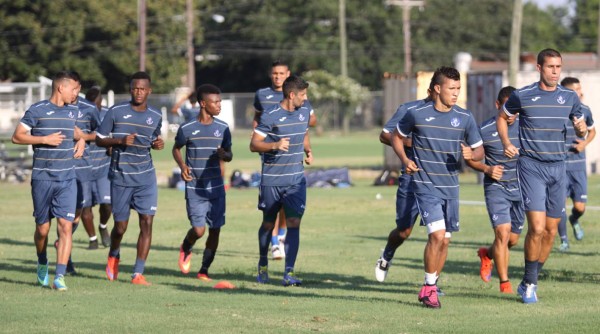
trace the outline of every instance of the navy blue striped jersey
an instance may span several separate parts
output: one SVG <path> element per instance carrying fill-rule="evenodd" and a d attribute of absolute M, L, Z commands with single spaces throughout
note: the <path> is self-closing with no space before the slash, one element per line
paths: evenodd
<path fill-rule="evenodd" d="M 462 156 L 461 143 L 466 142 L 472 149 L 482 145 L 482 141 L 475 121 L 470 111 L 454 106 L 447 112 L 442 112 L 435 110 L 433 102 L 427 102 L 420 106 L 409 110 L 398 124 L 397 128 L 400 134 L 405 137 L 412 134 L 412 148 L 415 162 L 420 170 L 413 175 L 412 186 L 412 192 L 430 194 L 445 199 L 459 198 L 459 185 L 458 181 L 459 163 Z"/>
<path fill-rule="evenodd" d="M 197 118 L 200 112 L 200 108 L 196 103 L 196 105 L 189 107 L 183 107 L 180 109 L 182 114 L 184 118 L 184 123 L 190 122 L 191 121 Z"/>
<path fill-rule="evenodd" d="M 265 142 L 276 142 L 283 138 L 289 138 L 289 147 L 288 152 L 277 150 L 266 152 L 262 154 L 262 172 L 261 185 L 266 186 L 288 186 L 300 183 L 304 177 L 304 139 L 308 129 L 308 124 L 310 116 L 310 110 L 304 105 L 298 109 L 291 112 L 284 109 L 278 104 L 262 112 L 258 124 L 254 131 L 265 138 Z"/>
<path fill-rule="evenodd" d="M 382 131 L 386 133 L 393 133 L 397 126 L 400 120 L 403 118 L 407 111 L 415 108 L 425 103 L 425 100 L 418 100 L 414 101 L 408 102 L 399 106 L 396 111 L 392 116 L 385 124 Z M 412 160 L 414 159 L 411 148 L 404 146 L 405 151 L 408 158 Z M 402 166 L 402 173 L 405 170 L 405 166 Z"/>
<path fill-rule="evenodd" d="M 228 124 L 214 117 L 212 124 L 202 124 L 197 120 L 193 120 L 180 126 L 175 139 L 175 143 L 177 147 L 186 147 L 186 164 L 190 169 L 193 180 L 186 183 L 186 198 L 194 197 L 204 199 L 210 199 L 218 197 L 225 196 L 224 184 L 221 173 L 220 160 L 216 152 L 218 147 L 227 148 L 231 148 L 232 144 L 231 135 Z"/>
<path fill-rule="evenodd" d="M 278 105 L 284 98 L 283 91 L 277 91 L 270 87 L 265 87 L 267 88 L 260 89 L 256 92 L 254 102 L 254 107 L 257 112 L 262 112 L 273 107 L 273 106 Z M 308 99 L 305 101 L 303 106 L 309 109 L 311 116 L 314 112 L 313 108 Z"/>
<path fill-rule="evenodd" d="M 581 152 L 577 152 L 573 147 L 573 145 L 577 144 L 577 140 L 585 140 L 585 138 L 577 136 L 575 130 L 573 126 L 569 126 L 567 129 L 566 139 L 565 144 L 567 153 L 566 158 L 566 169 L 570 171 L 586 171 L 586 157 L 585 150 Z M 581 111 L 585 118 L 586 126 L 590 129 L 594 128 L 594 122 L 591 111 L 589 107 L 581 103 Z"/>
<path fill-rule="evenodd" d="M 510 116 L 520 113 L 520 154 L 542 162 L 551 162 L 564 161 L 566 157 L 565 143 L 567 128 L 573 126 L 572 122 L 573 116 L 578 118 L 582 116 L 580 100 L 575 92 L 558 85 L 554 91 L 548 91 L 540 89 L 537 82 L 513 92 L 503 107 L 506 114 Z"/>
<path fill-rule="evenodd" d="M 504 155 L 504 148 L 498 133 L 496 123 L 496 115 L 482 123 L 479 130 L 482 138 L 485 152 L 485 164 L 489 166 L 494 166 L 499 165 L 503 166 L 503 176 L 498 182 L 487 175 L 484 176 L 484 186 L 486 190 L 499 190 L 504 196 L 504 198 L 516 201 L 520 199 L 520 194 L 516 168 L 518 157 L 509 158 Z M 517 117 L 514 123 L 508 126 L 508 133 L 510 141 L 515 147 L 519 148 L 519 121 Z"/>
<path fill-rule="evenodd" d="M 78 98 L 78 100 L 75 104 L 79 110 L 76 123 L 76 126 L 80 128 L 84 134 L 89 134 L 95 131 L 99 125 L 99 120 L 97 117 L 97 106 L 91 102 L 81 98 Z M 87 141 L 82 158 L 76 160 L 76 176 L 79 181 L 91 181 L 95 179 L 92 172 L 93 163 L 91 155 L 90 146 Z"/>
<path fill-rule="evenodd" d="M 131 134 L 136 133 L 134 144 L 130 146 L 118 145 L 112 147 L 111 166 L 109 172 L 109 178 L 116 184 L 122 186 L 138 186 L 156 183 L 156 176 L 150 152 L 152 143 L 160 134 L 162 119 L 161 113 L 149 106 L 145 111 L 139 112 L 132 109 L 129 102 L 123 102 L 110 108 L 97 131 L 97 136 L 104 138 L 110 136 L 114 138 L 122 138 Z"/>
<path fill-rule="evenodd" d="M 44 136 L 59 132 L 66 137 L 59 146 L 41 145 L 32 145 L 34 150 L 32 176 L 32 180 L 63 181 L 76 178 L 75 170 L 74 147 L 73 139 L 75 123 L 77 119 L 78 108 L 72 105 L 66 105 L 62 107 L 58 107 L 48 100 L 44 100 L 34 104 L 26 111 L 20 122 L 26 128 L 31 131 L 31 135 L 36 136 Z"/>
<path fill-rule="evenodd" d="M 90 142 L 90 155 L 92 163 L 92 176 L 93 180 L 97 180 L 104 177 L 108 177 L 110 162 L 110 158 L 107 154 L 107 148 L 97 146 L 94 142 Z M 95 116 L 98 121 L 98 124 L 101 124 L 109 109 L 103 106 L 101 110 L 95 109 L 96 116 Z"/>

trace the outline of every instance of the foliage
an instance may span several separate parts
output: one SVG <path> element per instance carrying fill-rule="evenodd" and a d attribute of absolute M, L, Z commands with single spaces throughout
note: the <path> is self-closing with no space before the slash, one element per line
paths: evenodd
<path fill-rule="evenodd" d="M 362 86 L 356 81 L 350 78 L 339 75 L 335 75 L 323 70 L 306 71 L 303 75 L 303 78 L 309 82 L 309 98 L 317 102 L 329 100 L 334 100 L 347 105 L 354 106 L 367 100 L 370 96 L 368 89 Z"/>

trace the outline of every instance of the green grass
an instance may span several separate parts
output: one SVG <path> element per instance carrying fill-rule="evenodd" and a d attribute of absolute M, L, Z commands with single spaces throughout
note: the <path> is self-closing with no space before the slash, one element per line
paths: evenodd
<path fill-rule="evenodd" d="M 516 295 L 500 295 L 496 275 L 488 285 L 479 279 L 477 249 L 492 241 L 492 233 L 484 206 L 461 205 L 461 232 L 454 234 L 447 263 L 439 283 L 448 295 L 441 299 L 443 308 L 439 310 L 424 309 L 416 300 L 423 277 L 422 255 L 426 234 L 423 228 L 415 228 L 412 238 L 398 250 L 387 280 L 382 284 L 374 280 L 374 265 L 389 232 L 394 226 L 395 187 L 372 187 L 370 178 L 354 178 L 355 187 L 344 189 L 309 189 L 307 211 L 302 224 L 301 245 L 296 270 L 306 286 L 283 288 L 280 283 L 284 263 L 271 261 L 271 283 L 263 286 L 254 283 L 257 258 L 257 230 L 262 216 L 256 209 L 257 189 L 228 191 L 227 224 L 223 229 L 218 253 L 211 269 L 214 283 L 204 283 L 180 273 L 177 265 L 178 247 L 188 227 L 183 192 L 165 188 L 159 189 L 159 207 L 154 226 L 153 244 L 147 264 L 146 278 L 154 284 L 150 287 L 131 286 L 128 279 L 133 266 L 138 228 L 135 216 L 123 240 L 121 274 L 118 282 L 108 282 L 104 273 L 107 250 L 87 251 L 87 239 L 81 227 L 74 237 L 73 256 L 81 275 L 67 278 L 68 292 L 62 293 L 37 287 L 35 276 L 35 253 L 32 237 L 34 227 L 29 185 L 0 184 L 0 211 L 2 234 L 0 241 L 0 332 L 161 332 L 256 333 L 261 332 L 392 333 L 535 333 L 597 333 L 600 292 L 600 250 L 599 210 L 589 210 L 582 220 L 586 235 L 582 242 L 573 241 L 570 254 L 553 253 L 545 267 L 547 275 L 540 283 L 538 305 L 522 305 Z M 321 157 L 331 166 L 367 166 L 381 164 L 381 149 L 374 132 L 348 137 L 313 137 L 316 160 Z M 248 136 L 235 136 L 234 161 L 227 169 L 254 170 L 255 155 L 246 152 Z M 473 173 L 462 177 L 461 195 L 463 200 L 483 201 L 483 190 L 474 181 Z M 512 253 L 510 276 L 516 286 L 522 274 L 523 254 L 522 240 Z M 589 183 L 590 206 L 600 206 L 600 177 L 592 177 Z M 155 155 L 161 173 L 171 172 L 170 149 Z M 238 287 L 234 290 L 220 291 L 211 288 L 218 280 L 228 280 Z M 203 246 L 203 239 L 194 248 L 193 271 L 199 267 Z M 362 144 L 360 148 L 346 144 L 346 140 Z M 54 264 L 54 249 L 49 247 L 49 257 Z"/>

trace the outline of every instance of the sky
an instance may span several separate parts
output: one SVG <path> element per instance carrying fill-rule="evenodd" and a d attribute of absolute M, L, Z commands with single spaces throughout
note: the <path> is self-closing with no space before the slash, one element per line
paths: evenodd
<path fill-rule="evenodd" d="M 525 1 L 530 2 L 537 3 L 539 7 L 544 8 L 548 6 L 548 5 L 561 6 L 566 5 L 568 2 L 568 0 L 527 0 Z"/>

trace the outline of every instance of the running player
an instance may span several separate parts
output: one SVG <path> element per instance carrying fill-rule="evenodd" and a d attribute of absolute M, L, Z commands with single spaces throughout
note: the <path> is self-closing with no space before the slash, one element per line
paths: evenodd
<path fill-rule="evenodd" d="M 74 72 L 61 71 L 53 77 L 51 99 L 36 103 L 27 110 L 13 133 L 12 143 L 24 145 L 33 145 L 34 154 L 31 186 L 36 226 L 34 237 L 37 255 L 37 281 L 43 286 L 48 286 L 49 282 L 48 270 L 47 247 L 51 219 L 56 218 L 59 237 L 57 252 L 56 274 L 53 283 L 53 288 L 62 291 L 67 290 L 64 277 L 72 244 L 72 227 L 75 216 L 77 187 L 75 177 L 75 158 L 81 157 L 85 144 L 81 138 L 74 146 L 75 127 L 78 109 L 70 104 L 76 97 L 79 87 L 79 76 Z"/>
<path fill-rule="evenodd" d="M 495 237 L 492 246 L 479 248 L 478 253 L 480 260 L 480 275 L 483 281 L 488 283 L 491 279 L 492 265 L 492 258 L 495 263 L 500 282 L 500 293 L 514 293 L 508 275 L 509 249 L 517 244 L 524 224 L 524 214 L 522 206 L 516 172 L 517 158 L 507 159 L 504 155 L 503 147 L 499 139 L 496 124 L 496 115 L 482 123 L 479 130 L 482 138 L 485 155 L 485 164 L 480 161 L 470 160 L 465 161 L 470 167 L 485 174 L 484 181 L 484 188 L 487 210 Z M 508 129 L 511 142 L 518 148 L 519 123 L 517 117 L 511 117 L 508 121 Z M 508 86 L 501 89 L 495 102 L 496 109 L 500 111 L 503 105 L 515 88 Z"/>
<path fill-rule="evenodd" d="M 403 163 L 408 174 L 413 175 L 411 185 L 423 224 L 427 227 L 428 239 L 424 253 L 425 282 L 417 298 L 427 307 L 440 308 L 436 283 L 439 272 L 443 269 L 452 232 L 459 231 L 458 208 L 459 186 L 458 181 L 459 163 L 461 155 L 466 160 L 474 159 L 479 161 L 483 156 L 482 141 L 473 117 L 470 112 L 455 105 L 460 91 L 460 74 L 455 68 L 441 67 L 434 72 L 430 86 L 433 100 L 409 111 L 400 121 L 392 137 L 392 147 Z M 403 140 L 412 133 L 412 148 L 415 160 L 409 159 L 405 153 Z M 468 146 L 463 145 L 464 140 Z"/>
<path fill-rule="evenodd" d="M 537 303 L 537 292 L 538 274 L 551 251 L 559 222 L 565 208 L 566 189 L 565 174 L 565 162 L 566 155 L 565 144 L 567 127 L 574 125 L 577 135 L 582 136 L 587 132 L 585 121 L 582 117 L 580 101 L 576 93 L 558 85 L 562 67 L 562 58 L 558 51 L 551 49 L 544 49 L 537 56 L 537 69 L 540 74 L 539 81 L 513 92 L 505 104 L 497 119 L 497 129 L 507 157 L 512 158 L 518 154 L 517 172 L 525 211 L 528 223 L 528 230 L 524 245 L 525 260 L 524 277 L 517 290 L 524 303 Z M 511 143 L 507 123 L 508 118 L 519 113 L 520 150 Z"/>
<path fill-rule="evenodd" d="M 282 282 L 284 286 L 301 285 L 302 281 L 294 275 L 294 268 L 299 246 L 299 228 L 306 204 L 306 180 L 304 176 L 304 163 L 311 164 L 313 159 L 308 132 L 310 111 L 304 104 L 307 98 L 308 83 L 298 76 L 289 76 L 283 83 L 284 100 L 263 112 L 255 129 L 250 144 L 250 151 L 262 153 L 262 169 L 258 208 L 263 211 L 263 219 L 258 232 L 260 260 L 259 258 L 257 282 L 262 283 L 268 282 L 268 253 L 269 243 L 278 213 L 282 208 L 285 212 L 288 230 L 285 245 L 285 274 Z"/>
<path fill-rule="evenodd" d="M 567 139 L 565 143 L 567 152 L 566 160 L 567 184 L 567 197 L 570 197 L 573 202 L 573 207 L 569 218 L 576 240 L 583 240 L 584 232 L 578 219 L 584 214 L 587 200 L 587 184 L 586 161 L 585 149 L 589 143 L 593 140 L 596 134 L 591 111 L 588 106 L 581 104 L 581 111 L 584 115 L 586 124 L 588 129 L 588 134 L 585 138 L 576 136 L 575 131 L 573 127 L 567 127 Z M 558 251 L 564 252 L 568 251 L 570 246 L 568 240 L 566 223 L 567 215 L 565 210 L 558 227 L 558 232 L 561 239 L 561 244 Z M 578 79 L 573 77 L 566 77 L 561 81 L 561 85 L 576 92 L 581 101 L 583 97 L 581 85 Z"/>
<path fill-rule="evenodd" d="M 164 148 L 164 143 L 160 135 L 162 119 L 161 113 L 147 104 L 148 97 L 151 93 L 151 78 L 146 72 L 137 72 L 132 77 L 130 85 L 131 100 L 116 105 L 110 108 L 97 132 L 96 145 L 103 147 L 112 147 L 112 157 L 110 171 L 112 207 L 115 224 L 111 233 L 111 244 L 106 269 L 107 278 L 112 281 L 117 279 L 119 269 L 120 253 L 120 244 L 128 225 L 131 207 L 138 213 L 140 230 L 137 245 L 137 256 L 133 270 L 132 283 L 139 285 L 151 285 L 146 280 L 143 274 L 151 243 L 153 219 L 157 209 L 157 182 L 150 149 L 160 150 Z"/>
<path fill-rule="evenodd" d="M 226 197 L 220 164 L 221 161 L 230 162 L 233 157 L 231 150 L 231 135 L 228 124 L 214 117 L 219 115 L 221 111 L 221 93 L 218 87 L 210 84 L 205 84 L 198 87 L 197 92 L 197 98 L 200 103 L 200 112 L 197 118 L 180 126 L 177 133 L 172 151 L 173 156 L 181 170 L 181 176 L 186 182 L 186 207 L 189 221 L 192 226 L 187 232 L 180 247 L 179 262 L 179 267 L 183 274 L 190 273 L 192 249 L 197 240 L 203 236 L 208 224 L 209 232 L 203 255 L 202 264 L 196 278 L 206 281 L 211 281 L 207 271 L 214 259 L 218 247 L 220 231 L 225 222 Z M 186 158 L 184 163 L 180 149 L 185 146 Z"/>
<path fill-rule="evenodd" d="M 271 82 L 271 86 L 260 89 L 256 92 L 254 101 L 255 113 L 253 124 L 253 129 L 257 125 L 262 112 L 280 103 L 284 98 L 282 86 L 284 82 L 291 74 L 288 65 L 279 59 L 272 63 L 270 76 Z M 271 249 L 273 260 L 279 260 L 285 258 L 285 249 L 284 242 L 287 229 L 286 224 L 286 219 L 284 210 L 280 210 L 278 218 L 275 222 L 271 239 Z M 308 99 L 304 103 L 304 107 L 310 110 L 310 121 L 309 126 L 314 127 L 317 121 L 311 104 Z"/>
<path fill-rule="evenodd" d="M 196 92 L 192 91 L 189 95 L 185 97 L 180 100 L 172 107 L 171 112 L 175 114 L 179 115 L 180 111 L 184 119 L 183 123 L 187 123 L 193 120 L 197 119 L 198 115 L 200 112 L 200 106 L 199 108 Z"/>

